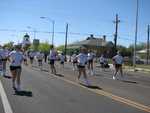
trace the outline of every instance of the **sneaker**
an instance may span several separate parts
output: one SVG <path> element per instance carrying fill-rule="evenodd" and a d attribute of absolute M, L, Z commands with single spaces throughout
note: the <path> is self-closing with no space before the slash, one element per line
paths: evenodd
<path fill-rule="evenodd" d="M 12 87 L 14 90 L 18 90 L 17 89 L 15 85 L 14 83 L 12 86 Z"/>
<path fill-rule="evenodd" d="M 124 76 L 122 76 L 120 77 L 121 81 L 124 81 Z"/>
<path fill-rule="evenodd" d="M 90 71 L 88 69 L 87 74 L 90 75 Z"/>
<path fill-rule="evenodd" d="M 19 86 L 17 86 L 16 90 L 19 91 L 21 91 L 21 87 Z"/>
<path fill-rule="evenodd" d="M 113 76 L 113 80 L 116 80 L 116 78 L 117 77 Z"/>
<path fill-rule="evenodd" d="M 85 79 L 85 82 L 87 86 L 90 86 L 90 83 L 88 79 Z"/>
<path fill-rule="evenodd" d="M 91 75 L 94 76 L 94 72 L 92 71 L 91 70 Z"/>

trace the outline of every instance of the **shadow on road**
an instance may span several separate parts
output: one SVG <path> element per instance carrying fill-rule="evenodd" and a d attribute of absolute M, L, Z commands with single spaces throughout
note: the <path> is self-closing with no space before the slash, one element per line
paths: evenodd
<path fill-rule="evenodd" d="M 54 74 L 56 75 L 54 76 L 63 77 L 65 76 L 61 74 L 56 73 L 58 74 Z"/>
<path fill-rule="evenodd" d="M 86 85 L 82 83 L 78 83 L 83 86 L 91 89 L 95 89 L 102 90 L 102 88 L 98 87 L 100 86 L 90 85 Z"/>
<path fill-rule="evenodd" d="M 128 83 L 138 84 L 138 83 L 134 81 L 124 80 L 123 81 L 123 82 Z"/>
<path fill-rule="evenodd" d="M 15 91 L 15 94 L 13 95 L 22 96 L 33 97 L 33 95 L 31 91 L 27 91 L 23 90 L 24 91 Z"/>
<path fill-rule="evenodd" d="M 49 72 L 49 70 L 43 69 L 42 70 L 42 71 L 47 72 Z"/>
<path fill-rule="evenodd" d="M 11 79 L 13 77 L 6 75 L 5 74 L 4 78 Z"/>

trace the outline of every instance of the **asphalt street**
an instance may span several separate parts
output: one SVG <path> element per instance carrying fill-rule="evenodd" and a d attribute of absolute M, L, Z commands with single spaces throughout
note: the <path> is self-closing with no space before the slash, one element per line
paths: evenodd
<path fill-rule="evenodd" d="M 11 107 L 12 113 L 145 113 L 150 112 L 150 76 L 147 74 L 135 73 L 125 72 L 125 76 L 124 80 L 112 80 L 112 70 L 109 69 L 104 71 L 96 67 L 96 72 L 95 76 L 88 75 L 92 87 L 87 87 L 81 84 L 76 80 L 77 76 L 77 71 L 73 71 L 70 63 L 66 63 L 64 69 L 60 67 L 59 63 L 56 64 L 57 68 L 57 75 L 50 74 L 48 71 L 49 69 L 47 64 L 44 64 L 44 68 L 42 72 L 35 63 L 33 67 L 29 66 L 23 66 L 21 81 L 23 91 L 19 94 L 14 92 L 12 88 L 11 79 L 9 78 L 5 78 L 1 77 L 1 81 Z M 2 102 L 3 97 L 1 95 L 0 106 L 0 113 L 6 113 L 5 109 L 4 109 L 6 105 Z M 8 73 L 10 76 L 9 72 Z"/>

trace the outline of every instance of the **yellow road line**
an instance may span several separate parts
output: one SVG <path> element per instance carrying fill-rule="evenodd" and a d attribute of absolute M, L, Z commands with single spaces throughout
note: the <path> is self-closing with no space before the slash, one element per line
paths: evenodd
<path fill-rule="evenodd" d="M 150 107 L 145 105 L 143 105 L 137 102 L 127 99 L 123 98 L 119 96 L 113 95 L 115 94 L 108 93 L 108 92 L 96 89 L 91 89 L 81 85 L 70 80 L 65 79 L 54 75 L 54 77 L 55 77 L 62 80 L 66 82 L 74 85 L 77 86 L 81 87 L 89 91 L 93 92 L 97 94 L 102 95 L 106 97 L 110 98 L 114 100 L 128 105 L 136 108 L 143 111 L 150 113 Z"/>

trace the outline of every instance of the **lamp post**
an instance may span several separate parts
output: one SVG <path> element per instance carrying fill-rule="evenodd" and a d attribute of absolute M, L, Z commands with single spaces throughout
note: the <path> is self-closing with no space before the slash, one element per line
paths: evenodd
<path fill-rule="evenodd" d="M 52 23 L 52 45 L 54 45 L 54 31 L 55 33 L 54 29 L 55 25 L 55 21 L 47 17 L 39 17 L 42 19 L 46 19 Z"/>

